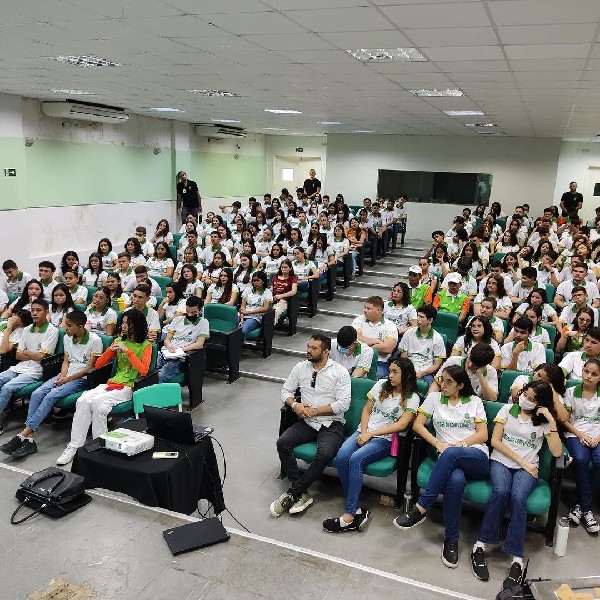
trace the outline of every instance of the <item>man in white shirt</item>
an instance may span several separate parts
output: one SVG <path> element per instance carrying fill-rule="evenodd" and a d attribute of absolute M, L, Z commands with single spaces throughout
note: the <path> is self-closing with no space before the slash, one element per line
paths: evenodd
<path fill-rule="evenodd" d="M 43 298 L 37 298 L 31 301 L 31 315 L 33 323 L 24 329 L 21 339 L 17 347 L 16 358 L 18 363 L 0 374 L 0 434 L 4 433 L 1 421 L 1 416 L 10 401 L 12 394 L 27 385 L 42 379 L 42 371 L 41 360 L 54 352 L 58 341 L 58 329 L 47 321 L 49 309 L 48 302 Z"/>
<path fill-rule="evenodd" d="M 532 373 L 539 365 L 546 362 L 545 350 L 542 344 L 530 341 L 530 336 L 533 331 L 533 322 L 527 317 L 521 317 L 513 323 L 514 341 L 503 345 L 501 351 L 501 366 L 503 370 L 514 370 Z"/>
<path fill-rule="evenodd" d="M 598 309 L 589 306 L 586 287 L 574 287 L 571 292 L 571 302 L 565 305 L 560 314 L 559 319 L 562 327 L 567 326 L 572 324 L 579 310 L 585 307 L 591 308 L 594 314 L 594 320 L 593 325 L 598 327 Z"/>
<path fill-rule="evenodd" d="M 94 366 L 96 359 L 103 353 L 103 344 L 101 338 L 94 333 L 88 331 L 85 327 L 87 319 L 85 313 L 75 310 L 67 314 L 65 320 L 64 357 L 60 373 L 48 380 L 32 394 L 29 403 L 27 417 L 23 431 L 8 442 L 0 447 L 0 451 L 17 459 L 22 459 L 29 455 L 37 452 L 37 445 L 34 439 L 35 434 L 58 401 L 76 393 L 85 391 L 87 382 L 86 375 Z"/>
<path fill-rule="evenodd" d="M 123 289 L 128 292 L 132 292 L 139 284 L 144 283 L 147 279 L 150 283 L 151 291 L 151 296 L 155 297 L 162 296 L 162 291 L 160 285 L 152 278 L 148 276 L 148 271 L 146 265 L 137 265 L 133 270 L 135 278 L 136 279 L 130 280 L 126 288 Z"/>
<path fill-rule="evenodd" d="M 284 431 L 277 441 L 277 448 L 282 466 L 290 482 L 288 491 L 280 495 L 270 506 L 270 513 L 277 518 L 286 512 L 293 514 L 301 513 L 314 502 L 307 491 L 336 455 L 344 440 L 344 414 L 350 406 L 351 392 L 350 375 L 344 367 L 330 359 L 331 339 L 321 334 L 314 334 L 309 340 L 307 346 L 307 360 L 296 363 L 282 388 L 281 399 L 298 417 L 298 421 Z M 317 447 L 316 455 L 306 471 L 301 472 L 293 452 L 295 446 L 316 441 Z M 300 388 L 300 402 L 295 398 L 296 390 Z"/>
<path fill-rule="evenodd" d="M 585 287 L 588 295 L 588 301 L 593 308 L 600 308 L 600 294 L 596 284 L 586 280 L 588 269 L 587 264 L 580 262 L 572 267 L 573 279 L 562 282 L 557 288 L 554 301 L 557 307 L 562 308 L 571 300 L 572 290 L 576 287 Z"/>
<path fill-rule="evenodd" d="M 395 210 L 397 222 L 401 236 L 401 245 L 404 245 L 405 241 L 405 237 L 407 228 L 407 217 L 408 219 L 407 211 L 405 205 L 407 198 L 404 194 L 398 200 Z"/>
<path fill-rule="evenodd" d="M 559 367 L 564 371 L 566 379 L 574 379 L 581 380 L 583 367 L 586 361 L 590 359 L 596 359 L 600 360 L 600 328 L 596 327 L 590 327 L 587 332 L 583 342 L 583 350 L 574 352 L 567 353 L 559 364 Z"/>
<path fill-rule="evenodd" d="M 357 336 L 359 341 L 378 351 L 377 374 L 378 378 L 387 377 L 389 369 L 387 360 L 396 347 L 398 342 L 398 330 L 395 324 L 391 321 L 383 316 L 384 302 L 380 296 L 373 296 L 366 299 L 363 311 L 363 315 L 356 317 L 352 323 L 352 327 L 357 331 Z"/>
<path fill-rule="evenodd" d="M 10 259 L 3 261 L 2 268 L 6 278 L 0 282 L 3 290 L 8 294 L 20 295 L 24 290 L 26 285 L 33 277 L 28 273 L 20 271 L 16 263 L 13 260 Z"/>
<path fill-rule="evenodd" d="M 171 354 L 179 349 L 185 353 L 203 348 L 205 341 L 210 335 L 208 320 L 201 316 L 201 312 L 203 303 L 201 298 L 192 295 L 186 301 L 186 316 L 175 317 L 167 327 L 167 334 L 163 349 L 159 354 L 157 364 L 159 371 L 159 383 L 165 383 L 171 381 L 176 375 L 182 372 L 185 360 L 185 355 L 178 357 L 165 357 L 164 350 Z"/>
<path fill-rule="evenodd" d="M 148 327 L 148 340 L 152 342 L 156 342 L 161 328 L 160 325 L 160 318 L 156 310 L 147 306 L 147 303 L 150 298 L 151 287 L 146 284 L 139 284 L 134 290 L 131 296 L 132 304 L 128 309 L 135 308 L 145 315 Z"/>
<path fill-rule="evenodd" d="M 205 249 L 200 253 L 199 260 L 206 265 L 210 265 L 213 261 L 214 255 L 216 252 L 220 252 L 224 253 L 227 261 L 231 262 L 231 256 L 229 250 L 225 247 L 221 245 L 221 239 L 217 231 L 212 231 L 210 235 L 210 245 L 207 245 Z"/>
<path fill-rule="evenodd" d="M 372 364 L 374 353 L 373 349 L 366 344 L 358 341 L 357 336 L 357 331 L 351 326 L 344 326 L 337 332 L 337 343 L 332 345 L 330 356 L 332 360 L 340 364 L 346 368 L 352 377 L 362 378 L 367 376 Z"/>

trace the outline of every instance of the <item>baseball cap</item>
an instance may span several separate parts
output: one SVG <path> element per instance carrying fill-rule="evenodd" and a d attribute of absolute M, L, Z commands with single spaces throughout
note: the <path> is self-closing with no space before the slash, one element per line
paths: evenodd
<path fill-rule="evenodd" d="M 447 283 L 462 283 L 462 276 L 458 273 L 450 273 L 447 277 L 446 279 Z"/>
<path fill-rule="evenodd" d="M 408 273 L 419 274 L 420 276 L 421 272 L 421 268 L 419 266 L 415 265 L 411 266 L 410 266 L 408 270 Z"/>

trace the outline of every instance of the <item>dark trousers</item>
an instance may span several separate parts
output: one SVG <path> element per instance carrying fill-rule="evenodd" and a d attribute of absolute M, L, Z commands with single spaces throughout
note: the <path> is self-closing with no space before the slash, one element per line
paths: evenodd
<path fill-rule="evenodd" d="M 312 483 L 322 474 L 324 470 L 336 455 L 343 442 L 343 423 L 334 420 L 329 427 L 322 426 L 319 431 L 312 428 L 304 420 L 300 420 L 285 431 L 277 441 L 277 449 L 282 466 L 291 483 L 290 491 L 294 496 L 298 497 L 307 492 Z M 317 441 L 317 450 L 314 460 L 303 474 L 298 467 L 296 458 L 293 454 L 293 449 L 302 444 Z"/>
<path fill-rule="evenodd" d="M 193 214 L 196 218 L 198 221 L 198 218 L 201 213 L 201 207 L 196 207 L 190 208 L 183 206 L 181 210 L 181 216 L 182 224 L 185 224 L 188 214 Z"/>
<path fill-rule="evenodd" d="M 407 224 L 406 221 L 398 221 L 399 229 L 399 231 L 401 235 L 401 244 L 405 243 L 406 228 Z"/>

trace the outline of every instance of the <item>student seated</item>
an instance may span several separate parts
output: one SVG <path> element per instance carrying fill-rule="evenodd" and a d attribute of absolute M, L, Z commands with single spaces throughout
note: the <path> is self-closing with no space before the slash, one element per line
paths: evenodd
<path fill-rule="evenodd" d="M 86 328 L 86 315 L 78 310 L 73 310 L 66 315 L 65 324 L 66 334 L 64 338 L 64 357 L 60 373 L 47 381 L 32 394 L 29 403 L 25 428 L 8 442 L 0 447 L 0 451 L 20 459 L 37 452 L 37 447 L 34 436 L 56 403 L 70 395 L 85 390 L 87 381 L 85 375 L 93 368 L 97 358 L 102 354 L 103 347 L 101 339 L 94 333 L 89 332 Z"/>
<path fill-rule="evenodd" d="M 527 317 L 521 317 L 514 323 L 512 333 L 514 341 L 503 345 L 501 351 L 501 368 L 504 370 L 515 370 L 533 373 L 536 367 L 545 362 L 545 350 L 541 343 L 531 341 L 530 337 L 533 331 L 533 322 Z"/>
<path fill-rule="evenodd" d="M 132 399 L 134 380 L 139 377 L 147 375 L 150 367 L 152 355 L 152 346 L 148 340 L 148 328 L 145 317 L 139 310 L 132 308 L 123 315 L 120 335 L 96 361 L 95 366 L 100 369 L 116 359 L 117 363 L 117 372 L 106 383 L 84 392 L 77 401 L 75 414 L 73 418 L 70 442 L 56 461 L 57 465 L 65 465 L 71 462 L 80 446 L 84 445 L 90 425 L 92 426 L 92 437 L 96 438 L 107 432 L 107 417 L 114 406 Z"/>
<path fill-rule="evenodd" d="M 0 374 L 0 434 L 3 434 L 2 415 L 10 401 L 12 394 L 27 385 L 42 380 L 42 371 L 41 360 L 54 353 L 58 340 L 58 329 L 48 322 L 49 305 L 42 296 L 31 300 L 31 312 L 32 324 L 25 328 L 17 347 L 16 358 L 17 364 Z"/>
<path fill-rule="evenodd" d="M 398 345 L 398 349 L 402 356 L 411 360 L 415 366 L 417 379 L 421 379 L 429 385 L 433 382 L 433 377 L 446 357 L 446 349 L 442 336 L 433 329 L 433 322 L 437 315 L 437 311 L 433 306 L 425 304 L 417 310 L 417 326 L 407 331 Z"/>
<path fill-rule="evenodd" d="M 117 260 L 118 269 L 112 272 L 119 275 L 120 280 L 123 290 L 127 290 L 130 286 L 135 284 L 136 280 L 131 264 L 130 255 L 126 252 L 118 253 Z"/>
<path fill-rule="evenodd" d="M 471 297 L 459 290 L 462 282 L 462 276 L 458 273 L 450 273 L 445 280 L 446 287 L 439 290 L 433 299 L 433 305 L 439 312 L 443 312 L 455 314 L 459 317 L 459 322 L 462 323 L 467 319 Z M 429 304 L 432 296 L 427 296 L 425 300 Z"/>
<path fill-rule="evenodd" d="M 571 301 L 565 305 L 560 314 L 559 321 L 561 327 L 572 324 L 575 317 L 582 308 L 589 307 L 593 313 L 594 317 L 593 322 L 593 326 L 598 326 L 599 322 L 598 317 L 598 309 L 592 307 L 588 301 L 587 290 L 585 287 L 578 286 L 573 288 L 571 292 Z"/>
<path fill-rule="evenodd" d="M 125 250 L 129 256 L 131 266 L 134 267 L 138 265 L 145 265 L 146 261 L 143 252 L 142 247 L 137 237 L 131 237 L 126 240 L 125 246 Z"/>
<path fill-rule="evenodd" d="M 159 371 L 159 379 L 160 383 L 170 382 L 176 375 L 182 372 L 186 357 L 165 357 L 164 349 L 171 353 L 179 349 L 187 352 L 202 349 L 206 339 L 210 336 L 208 320 L 201 316 L 203 303 L 201 299 L 195 296 L 191 296 L 185 302 L 185 316 L 176 316 L 167 328 L 167 333 L 163 349 L 158 356 L 157 367 Z"/>
<path fill-rule="evenodd" d="M 13 301 L 6 310 L 2 313 L 1 317 L 4 319 L 8 319 L 15 313 L 22 309 L 29 310 L 31 309 L 31 304 L 32 300 L 39 297 L 43 297 L 43 292 L 41 284 L 36 279 L 30 279 L 25 285 L 20 297 Z"/>
<path fill-rule="evenodd" d="M 17 311 L 8 319 L 0 322 L 0 355 L 7 354 L 17 347 L 22 335 L 24 328 L 32 324 L 31 314 L 29 310 L 22 309 Z"/>
<path fill-rule="evenodd" d="M 353 320 L 352 325 L 357 332 L 358 340 L 374 349 L 378 350 L 377 374 L 378 378 L 386 377 L 388 372 L 388 358 L 395 349 L 398 343 L 398 331 L 395 324 L 383 316 L 384 302 L 380 296 L 371 296 L 365 300 L 363 311 L 363 315 L 357 317 Z"/>
<path fill-rule="evenodd" d="M 510 519 L 502 550 L 511 556 L 511 565 L 508 574 L 503 583 L 503 589 L 518 586 L 522 581 L 524 569 L 523 560 L 527 518 L 527 499 L 537 485 L 540 450 L 545 438 L 552 455 L 558 458 L 562 453 L 562 443 L 558 433 L 556 417 L 554 410 L 552 388 L 544 381 L 533 381 L 524 387 L 516 404 L 505 404 L 497 414 L 491 442 L 492 450 L 489 466 L 489 475 L 493 488 L 492 496 L 486 506 L 478 538 L 471 555 L 472 568 L 476 577 L 484 581 L 490 580 L 485 553 L 487 544 L 498 544 L 500 526 L 506 512 L 510 508 Z"/>
<path fill-rule="evenodd" d="M 208 287 L 206 299 L 207 304 L 217 303 L 232 306 L 236 306 L 239 292 L 239 290 L 233 282 L 233 272 L 228 269 L 222 269 L 219 275 L 217 283 L 213 283 Z"/>
<path fill-rule="evenodd" d="M 588 272 L 588 267 L 586 263 L 578 262 L 572 269 L 573 279 L 564 281 L 557 287 L 554 302 L 557 307 L 563 309 L 565 305 L 571 301 L 573 290 L 578 287 L 583 287 L 587 290 L 588 301 L 593 308 L 600 308 L 600 293 L 596 284 L 586 280 Z"/>
<path fill-rule="evenodd" d="M 492 327 L 494 339 L 500 344 L 504 337 L 504 327 L 505 329 L 504 321 L 494 315 L 497 304 L 495 298 L 485 297 L 481 302 L 479 316 L 486 318 Z M 467 323 L 470 323 L 471 318 Z"/>
<path fill-rule="evenodd" d="M 50 323 L 57 327 L 64 329 L 66 316 L 70 312 L 76 308 L 71 293 L 68 288 L 64 283 L 57 283 L 53 290 L 50 305 L 48 318 Z"/>
<path fill-rule="evenodd" d="M 529 338 L 531 342 L 538 342 L 545 348 L 550 348 L 550 340 L 549 333 L 540 324 L 542 317 L 542 310 L 541 306 L 529 306 L 525 311 L 524 316 L 530 319 L 533 324 L 533 330 Z M 506 343 L 513 341 L 514 337 L 513 332 L 515 330 L 512 330 L 505 339 Z"/>
<path fill-rule="evenodd" d="M 75 271 L 78 277 L 78 283 L 82 276 L 84 271 L 84 267 L 80 264 L 78 254 L 74 251 L 66 251 L 62 256 L 59 269 L 55 273 L 55 281 L 65 283 L 64 274 L 67 270 Z"/>
<path fill-rule="evenodd" d="M 146 239 L 146 228 L 142 226 L 137 226 L 135 232 L 135 236 L 140 244 L 142 251 L 142 253 L 146 259 L 154 255 L 154 248 L 153 244 Z"/>
<path fill-rule="evenodd" d="M 417 311 L 410 301 L 410 294 L 408 286 L 405 282 L 397 282 L 394 286 L 390 295 L 389 301 L 385 303 L 383 316 L 387 319 L 393 322 L 397 327 L 399 339 L 409 328 L 416 326 L 417 320 Z"/>
<path fill-rule="evenodd" d="M 110 336 L 114 336 L 118 319 L 115 311 L 111 307 L 111 291 L 106 287 L 101 287 L 96 290 L 93 295 L 91 304 L 86 308 L 85 313 L 87 320 L 86 328 L 92 332 L 105 334 Z"/>
<path fill-rule="evenodd" d="M 158 314 L 162 321 L 163 327 L 163 336 L 167 335 L 164 328 L 171 323 L 176 316 L 181 316 L 185 314 L 186 299 L 184 298 L 181 286 L 177 283 L 170 283 L 165 286 L 166 291 L 166 295 L 157 310 Z"/>
<path fill-rule="evenodd" d="M 113 270 L 117 267 L 117 261 L 118 255 L 113 250 L 112 242 L 107 238 L 102 238 L 99 242 L 98 246 L 97 253 L 101 255 L 102 259 L 103 269 L 110 273 Z"/>
<path fill-rule="evenodd" d="M 297 294 L 298 280 L 294 273 L 292 263 L 289 259 L 285 259 L 281 262 L 277 272 L 271 281 L 271 285 L 274 302 L 273 307 L 275 311 L 275 320 L 276 324 L 281 319 L 283 314 L 288 309 L 288 299 Z"/>
<path fill-rule="evenodd" d="M 139 265 L 133 268 L 135 279 L 130 281 L 126 289 L 127 292 L 131 292 L 141 283 L 149 283 L 151 290 L 150 295 L 155 298 L 162 295 L 162 291 L 160 285 L 153 279 L 148 276 L 148 270 L 146 265 Z"/>
<path fill-rule="evenodd" d="M 173 277 L 174 269 L 175 267 L 169 246 L 166 242 L 158 242 L 156 245 L 155 255 L 148 259 L 146 266 L 149 277 L 159 276 L 169 278 Z"/>
<path fill-rule="evenodd" d="M 15 261 L 8 259 L 3 262 L 2 268 L 6 278 L 2 283 L 2 290 L 8 294 L 12 294 L 21 295 L 27 282 L 31 280 L 32 276 L 25 272 L 20 271 Z"/>
<path fill-rule="evenodd" d="M 360 425 L 355 433 L 344 441 L 336 456 L 336 467 L 346 498 L 344 514 L 340 517 L 323 520 L 323 528 L 330 533 L 341 533 L 355 531 L 363 531 L 371 517 L 370 510 L 359 508 L 359 499 L 363 481 L 363 471 L 365 466 L 383 458 L 389 456 L 393 435 L 405 431 L 413 421 L 419 406 L 420 400 L 416 390 L 416 380 L 414 366 L 408 359 L 398 357 L 390 363 L 388 378 L 379 380 L 368 393 L 367 400 L 362 412 Z"/>
<path fill-rule="evenodd" d="M 150 240 L 151 243 L 156 245 L 160 242 L 163 242 L 167 244 L 173 244 L 173 235 L 170 231 L 170 227 L 169 222 L 165 219 L 161 219 L 156 226 L 155 231 L 153 235 Z"/>
<path fill-rule="evenodd" d="M 528 306 L 540 306 L 542 310 L 542 314 L 541 323 L 546 324 L 551 324 L 558 328 L 560 324 L 556 311 L 547 301 L 547 294 L 545 288 L 537 288 L 532 290 L 526 300 L 526 301 L 517 306 L 513 320 L 513 322 L 523 315 Z M 585 292 L 584 288 L 579 288 L 582 290 Z M 578 294 L 576 298 L 580 298 Z M 585 306 L 585 300 L 583 304 Z"/>
<path fill-rule="evenodd" d="M 531 292 L 538 288 L 537 279 L 537 270 L 533 267 L 525 267 L 521 272 L 521 279 L 515 283 L 510 292 L 511 299 L 514 305 L 520 304 L 529 296 Z"/>
<path fill-rule="evenodd" d="M 476 395 L 487 401 L 496 401 L 498 394 L 498 373 L 496 369 L 492 364 L 496 357 L 494 349 L 489 343 L 480 342 L 473 345 L 469 354 L 463 357 L 454 355 L 450 357 L 445 361 L 435 377 L 433 382 L 429 390 L 430 393 L 440 391 L 441 374 L 446 367 L 457 365 L 465 369 Z"/>
<path fill-rule="evenodd" d="M 357 330 L 352 326 L 344 326 L 337 332 L 337 343 L 332 345 L 329 357 L 346 368 L 352 377 L 362 378 L 367 376 L 372 364 L 374 354 L 373 349 L 366 344 L 358 341 L 357 334 Z"/>
<path fill-rule="evenodd" d="M 52 291 L 58 282 L 54 279 L 54 275 L 56 268 L 53 262 L 47 261 L 41 261 L 38 266 L 39 283 L 42 285 L 44 298 L 50 303 L 52 296 L 51 297 Z"/>
<path fill-rule="evenodd" d="M 267 277 L 265 273 L 261 271 L 256 271 L 252 274 L 251 283 L 251 287 L 243 292 L 241 304 L 239 311 L 243 337 L 245 339 L 251 331 L 260 328 L 262 321 L 263 315 L 268 311 L 273 300 L 272 291 L 268 288 Z"/>
<path fill-rule="evenodd" d="M 578 311 L 571 324 L 563 328 L 560 333 L 560 338 L 556 344 L 556 353 L 579 351 L 581 349 L 584 340 L 590 327 L 594 326 L 595 313 L 591 307 L 585 306 Z"/>
<path fill-rule="evenodd" d="M 84 272 L 82 278 L 82 283 L 84 286 L 99 287 L 105 284 L 108 273 L 104 268 L 102 262 L 102 256 L 98 253 L 91 253 L 88 262 L 88 267 Z"/>
<path fill-rule="evenodd" d="M 568 353 L 563 358 L 559 365 L 563 371 L 567 379 L 573 379 L 582 380 L 582 375 L 583 367 L 587 359 L 599 359 L 600 351 L 600 328 L 596 327 L 590 327 L 584 340 L 582 350 Z"/>
<path fill-rule="evenodd" d="M 431 296 L 433 292 L 430 289 L 430 285 L 426 283 L 421 282 L 421 268 L 417 265 L 409 266 L 408 273 L 408 287 L 410 298 L 410 302 L 415 309 L 417 310 L 426 303 L 425 299 L 428 294 Z"/>
<path fill-rule="evenodd" d="M 72 299 L 75 304 L 85 307 L 87 303 L 87 298 L 88 292 L 87 288 L 82 285 L 79 285 L 78 280 L 79 282 L 77 270 L 71 269 L 63 271 L 63 277 L 64 283 L 70 293 Z"/>

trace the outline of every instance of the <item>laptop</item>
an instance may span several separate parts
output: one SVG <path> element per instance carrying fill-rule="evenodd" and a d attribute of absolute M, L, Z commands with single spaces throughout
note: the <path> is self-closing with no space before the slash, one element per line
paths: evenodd
<path fill-rule="evenodd" d="M 213 428 L 193 424 L 191 414 L 172 410 L 144 405 L 144 410 L 147 426 L 147 433 L 157 438 L 166 440 L 177 443 L 188 444 L 194 444 L 199 442 L 205 437 L 209 435 L 213 432 Z"/>
<path fill-rule="evenodd" d="M 163 536 L 173 555 L 176 555 L 212 545 L 218 543 L 227 541 L 231 538 L 220 521 L 217 517 L 213 517 L 163 531 Z"/>

